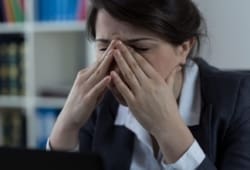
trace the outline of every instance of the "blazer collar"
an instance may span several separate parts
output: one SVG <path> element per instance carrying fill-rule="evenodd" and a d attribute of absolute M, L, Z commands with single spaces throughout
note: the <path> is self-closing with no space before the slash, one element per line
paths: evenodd
<path fill-rule="evenodd" d="M 200 123 L 198 126 L 190 127 L 190 129 L 196 139 L 204 151 L 210 159 L 214 158 L 214 153 L 212 153 L 212 138 L 211 140 L 212 127 L 211 122 L 212 124 L 212 116 L 214 108 L 214 97 L 212 92 L 211 94 L 211 89 L 214 89 L 214 78 L 218 69 L 207 64 L 203 59 L 199 58 L 195 58 L 194 61 L 198 64 L 199 68 L 201 94 L 202 102 L 202 106 L 200 119 Z"/>

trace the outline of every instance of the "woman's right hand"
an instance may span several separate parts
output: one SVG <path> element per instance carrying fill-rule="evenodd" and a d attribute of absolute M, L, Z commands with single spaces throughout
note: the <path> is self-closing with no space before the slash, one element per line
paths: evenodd
<path fill-rule="evenodd" d="M 72 147 L 78 143 L 78 135 L 80 127 L 85 124 L 88 119 L 103 95 L 109 82 L 110 82 L 111 78 L 108 72 L 113 59 L 113 50 L 115 45 L 115 41 L 112 41 L 108 48 L 102 56 L 98 58 L 96 62 L 91 66 L 79 71 L 63 108 L 56 121 L 50 136 L 50 142 L 53 148 L 64 149 L 68 149 Z"/>

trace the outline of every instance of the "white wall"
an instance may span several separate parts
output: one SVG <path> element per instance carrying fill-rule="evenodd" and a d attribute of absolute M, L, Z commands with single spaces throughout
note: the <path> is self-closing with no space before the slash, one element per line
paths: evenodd
<path fill-rule="evenodd" d="M 207 41 L 202 53 L 203 57 L 212 64 L 221 68 L 232 69 L 250 69 L 250 0 L 193 0 L 197 4 L 206 20 L 209 36 L 209 44 Z"/>

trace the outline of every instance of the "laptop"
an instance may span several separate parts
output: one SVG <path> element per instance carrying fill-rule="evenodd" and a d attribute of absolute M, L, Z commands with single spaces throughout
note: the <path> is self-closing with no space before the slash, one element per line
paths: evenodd
<path fill-rule="evenodd" d="M 93 152 L 87 153 L 72 152 L 56 151 L 50 151 L 35 149 L 18 148 L 10 147 L 0 147 L 0 166 L 6 169 L 21 169 L 25 170 L 30 169 L 56 169 L 61 170 L 59 169 L 78 170 L 103 170 L 102 160 L 100 156 L 96 153 L 91 153 Z"/>

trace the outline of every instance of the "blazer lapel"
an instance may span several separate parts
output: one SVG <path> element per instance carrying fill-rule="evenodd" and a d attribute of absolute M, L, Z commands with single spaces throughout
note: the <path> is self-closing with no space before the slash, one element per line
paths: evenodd
<path fill-rule="evenodd" d="M 211 118 L 213 107 L 211 104 L 204 104 L 202 108 L 201 113 L 200 121 L 199 125 L 194 126 L 190 126 L 189 128 L 191 131 L 193 135 L 201 147 L 208 157 L 212 157 L 211 142 L 210 136 L 211 130 Z"/>
<path fill-rule="evenodd" d="M 200 83 L 202 103 L 202 107 L 201 111 L 200 122 L 198 126 L 194 127 L 190 127 L 190 129 L 196 139 L 200 145 L 203 150 L 209 158 L 210 160 L 214 160 L 215 156 L 212 136 L 215 136 L 211 133 L 214 133 L 212 128 L 214 128 L 212 124 L 213 120 L 212 119 L 213 112 L 215 107 L 213 102 L 214 98 L 214 95 L 210 91 L 215 88 L 214 86 L 213 79 L 213 75 L 217 75 L 214 73 L 218 70 L 214 67 L 209 66 L 204 60 L 200 58 L 197 58 L 193 60 L 198 64 L 199 68 L 200 79 Z"/>
<path fill-rule="evenodd" d="M 108 99 L 103 100 L 108 102 L 101 103 L 101 113 L 99 116 L 99 120 L 97 121 L 101 121 L 101 126 L 97 127 L 98 129 L 96 132 L 95 149 L 97 152 L 101 154 L 104 160 L 105 168 L 106 166 L 108 170 L 129 170 L 132 158 L 134 139 L 134 134 L 124 127 L 115 126 L 114 123 L 116 116 L 118 108 L 118 104 L 111 94 L 108 94 Z"/>

